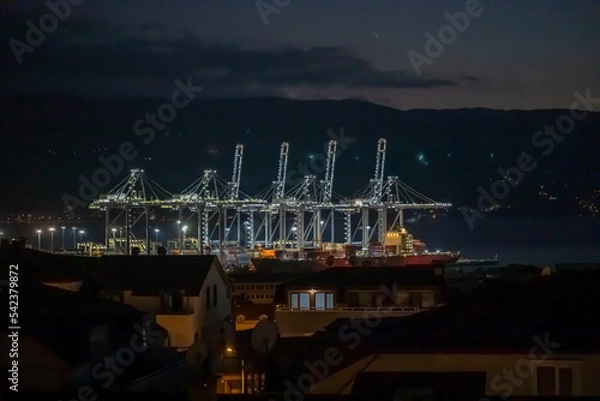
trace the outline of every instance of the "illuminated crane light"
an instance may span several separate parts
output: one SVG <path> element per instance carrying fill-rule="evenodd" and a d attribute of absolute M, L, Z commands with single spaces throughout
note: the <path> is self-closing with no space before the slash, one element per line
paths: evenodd
<path fill-rule="evenodd" d="M 216 235 L 227 234 L 229 230 L 227 224 L 232 212 L 256 215 L 246 221 L 246 247 L 253 247 L 256 240 L 264 234 L 265 247 L 276 243 L 284 248 L 293 234 L 296 246 L 303 247 L 305 242 L 322 241 L 324 226 L 330 226 L 333 234 L 335 213 L 344 213 L 343 229 L 346 243 L 350 244 L 360 227 L 365 227 L 366 231 L 375 230 L 380 237 L 387 232 L 386 212 L 393 211 L 402 217 L 402 211 L 409 209 L 432 209 L 449 208 L 450 204 L 437 202 L 423 195 L 402 182 L 395 176 L 384 178 L 387 141 L 380 137 L 377 146 L 374 175 L 366 189 L 348 199 L 333 200 L 333 189 L 337 145 L 336 141 L 329 141 L 325 160 L 325 173 L 323 179 L 308 175 L 292 188 L 286 189 L 287 166 L 290 144 L 282 141 L 279 155 L 277 177 L 266 193 L 250 197 L 240 191 L 243 145 L 236 144 L 231 181 L 225 180 L 218 175 L 216 170 L 208 169 L 192 184 L 176 195 L 171 194 L 149 179 L 141 169 L 132 169 L 127 178 L 108 193 L 93 201 L 90 207 L 102 210 L 115 209 L 126 210 L 130 218 L 128 224 L 133 225 L 142 209 L 160 208 L 172 210 L 189 210 L 200 215 L 198 222 L 203 248 L 217 246 Z M 353 227 L 352 214 L 362 212 L 360 224 Z M 294 225 L 289 227 L 285 217 L 289 212 L 296 217 Z M 377 220 L 373 222 L 368 213 L 377 212 Z M 254 231 L 254 225 L 259 222 L 258 230 Z M 327 218 L 320 219 L 324 210 Z M 278 234 L 280 241 L 272 241 Z M 183 231 L 179 220 L 178 231 Z M 240 235 L 240 241 L 244 241 L 244 235 Z M 422 160 L 428 163 L 424 154 Z M 134 235 L 128 230 L 128 237 Z"/>

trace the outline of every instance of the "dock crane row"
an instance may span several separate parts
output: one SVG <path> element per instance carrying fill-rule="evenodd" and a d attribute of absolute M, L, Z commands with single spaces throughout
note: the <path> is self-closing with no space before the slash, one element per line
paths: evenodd
<path fill-rule="evenodd" d="M 404 209 L 448 209 L 452 204 L 437 202 L 413 189 L 394 176 L 384 176 L 387 140 L 380 137 L 377 146 L 374 176 L 366 186 L 350 197 L 339 196 L 333 190 L 337 145 L 335 140 L 328 141 L 324 177 L 320 180 L 314 175 L 306 175 L 301 182 L 290 188 L 286 188 L 289 142 L 282 142 L 280 149 L 276 179 L 271 186 L 254 197 L 240 191 L 244 146 L 238 143 L 235 148 L 233 169 L 231 181 L 227 181 L 217 174 L 216 170 L 208 169 L 180 193 L 171 193 L 149 178 L 143 169 L 133 168 L 127 177 L 106 194 L 101 195 L 90 204 L 90 208 L 105 212 L 104 239 L 107 250 L 117 225 L 126 229 L 122 252 L 130 255 L 132 240 L 145 239 L 145 250 L 150 253 L 150 229 L 151 211 L 158 209 L 178 212 L 179 240 L 181 245 L 185 233 L 180 223 L 197 219 L 197 253 L 218 253 L 231 246 L 242 247 L 247 249 L 302 250 L 306 248 L 332 248 L 336 243 L 359 244 L 365 250 L 372 241 L 383 243 L 389 227 L 404 227 Z M 344 238 L 336 238 L 335 224 L 336 216 L 343 221 Z M 137 238 L 135 234 L 144 234 Z"/>

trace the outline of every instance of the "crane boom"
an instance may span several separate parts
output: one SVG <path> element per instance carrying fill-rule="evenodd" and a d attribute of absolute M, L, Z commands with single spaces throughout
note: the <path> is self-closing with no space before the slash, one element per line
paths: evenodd
<path fill-rule="evenodd" d="M 332 196 L 332 188 L 334 176 L 335 167 L 335 163 L 337 148 L 337 142 L 334 140 L 329 140 L 328 147 L 326 163 L 326 169 L 325 173 L 324 186 L 323 203 L 330 203 Z"/>
<path fill-rule="evenodd" d="M 286 142 L 282 142 L 280 152 L 276 185 L 275 198 L 278 199 L 282 199 L 285 194 L 285 184 L 287 173 L 287 169 L 289 149 L 289 144 Z"/>
<path fill-rule="evenodd" d="M 243 152 L 244 146 L 241 144 L 237 144 L 235 148 L 234 163 L 232 178 L 230 196 L 230 200 L 236 200 L 239 198 L 239 194 L 240 180 L 242 168 Z"/>
<path fill-rule="evenodd" d="M 381 199 L 383 187 L 384 177 L 384 169 L 385 161 L 386 147 L 387 141 L 383 138 L 379 138 L 376 159 L 376 165 L 374 179 L 373 201 L 377 202 Z"/>

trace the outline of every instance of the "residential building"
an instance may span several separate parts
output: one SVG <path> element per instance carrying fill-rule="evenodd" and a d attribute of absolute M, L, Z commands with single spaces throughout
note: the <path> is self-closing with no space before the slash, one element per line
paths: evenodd
<path fill-rule="evenodd" d="M 234 330 L 230 318 L 231 310 L 229 282 L 216 256 L 111 256 L 102 258 L 103 268 L 92 280 L 101 286 L 100 295 L 133 306 L 139 310 L 154 313 L 159 324 L 169 331 L 168 341 L 170 346 L 184 349 L 201 339 L 206 343 L 218 343 L 223 335 Z M 227 326 L 232 326 L 230 331 Z"/>
<path fill-rule="evenodd" d="M 19 280 L 18 332 L 16 337 L 11 337 L 13 330 L 5 327 L 0 332 L 0 347 L 5 351 L 0 359 L 1 369 L 5 372 L 14 366 L 18 369 L 18 392 L 33 391 L 47 392 L 76 391 L 83 386 L 89 386 L 91 391 L 101 391 L 124 386 L 143 377 L 176 363 L 182 358 L 176 351 L 165 347 L 168 332 L 156 323 L 152 314 L 145 314 L 130 306 L 107 300 L 89 298 L 84 294 Z M 0 288 L 0 295 L 8 300 L 9 282 L 3 282 Z"/>
<path fill-rule="evenodd" d="M 280 284 L 298 277 L 298 274 L 274 273 L 267 273 L 250 272 L 246 273 L 227 273 L 231 284 L 231 289 L 232 301 L 234 305 L 251 304 L 273 304 L 277 286 Z"/>
<path fill-rule="evenodd" d="M 234 336 L 234 324 L 230 318 L 231 310 L 229 281 L 216 256 L 108 256 L 96 258 L 56 255 L 25 249 L 24 243 L 16 243 L 11 246 L 4 246 L 0 254 L 0 259 L 19 261 L 25 265 L 22 278 L 73 291 L 86 291 L 95 296 L 117 301 L 155 315 L 157 323 L 168 330 L 168 346 L 184 349 L 200 339 L 215 349 L 223 348 L 222 344 Z"/>
<path fill-rule="evenodd" d="M 443 271 L 441 267 L 381 267 L 331 268 L 279 285 L 276 300 L 275 320 L 282 337 L 297 336 L 309 336 L 322 329 L 337 319 L 344 318 L 361 318 L 370 313 L 381 314 L 388 317 L 402 317 L 437 307 L 444 303 L 444 288 Z"/>
<path fill-rule="evenodd" d="M 294 393 L 327 394 L 347 394 L 367 398 L 377 389 L 377 400 L 389 400 L 415 396 L 435 398 L 443 395 L 449 399 L 478 400 L 483 396 L 494 397 L 531 396 L 600 397 L 600 322 L 597 317 L 597 306 L 600 302 L 600 275 L 565 273 L 541 277 L 529 282 L 492 282 L 479 290 L 456 299 L 450 304 L 407 317 L 396 318 L 373 314 L 360 319 L 340 319 L 309 338 L 281 338 L 275 347 L 272 358 L 276 365 L 269 373 L 272 383 L 283 383 L 268 390 L 286 392 L 292 398 Z"/>

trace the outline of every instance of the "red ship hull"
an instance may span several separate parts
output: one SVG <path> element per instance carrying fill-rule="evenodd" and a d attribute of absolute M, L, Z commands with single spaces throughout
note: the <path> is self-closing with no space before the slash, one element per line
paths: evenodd
<path fill-rule="evenodd" d="M 406 255 L 397 255 L 381 257 L 362 257 L 340 258 L 336 258 L 333 264 L 333 267 L 354 267 L 367 265 L 372 266 L 394 266 L 398 267 L 413 266 L 446 265 L 444 264 L 452 263 L 459 259 L 459 254 L 449 253 L 445 253 L 441 254 L 428 254 Z"/>

